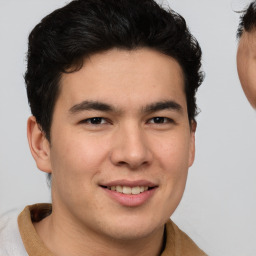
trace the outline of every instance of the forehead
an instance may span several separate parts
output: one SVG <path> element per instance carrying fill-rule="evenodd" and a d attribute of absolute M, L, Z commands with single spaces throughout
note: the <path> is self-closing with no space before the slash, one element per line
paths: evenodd
<path fill-rule="evenodd" d="M 129 101 L 137 104 L 140 102 L 147 101 L 151 99 L 164 100 L 159 98 L 173 98 L 177 97 L 185 100 L 183 71 L 177 61 L 171 57 L 165 55 L 151 49 L 144 48 L 130 51 L 126 50 L 114 49 L 105 52 L 96 54 L 84 60 L 84 66 L 78 71 L 62 75 L 60 86 L 60 98 L 64 99 L 65 103 L 71 105 L 84 100 L 113 101 L 121 106 Z"/>
<path fill-rule="evenodd" d="M 247 49 L 251 51 L 252 53 L 252 51 L 256 52 L 256 29 L 254 29 L 249 32 L 245 31 L 244 30 L 239 41 L 239 49 Z"/>

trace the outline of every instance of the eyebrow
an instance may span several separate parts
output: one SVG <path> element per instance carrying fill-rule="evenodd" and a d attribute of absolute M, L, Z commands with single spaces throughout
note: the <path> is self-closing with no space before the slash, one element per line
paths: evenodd
<path fill-rule="evenodd" d="M 162 101 L 151 104 L 148 105 L 143 108 L 143 112 L 150 113 L 156 112 L 158 111 L 165 110 L 167 109 L 176 111 L 181 113 L 183 110 L 182 106 L 176 102 L 172 100 L 168 101 Z"/>
<path fill-rule="evenodd" d="M 83 101 L 83 102 L 76 104 L 69 109 L 70 114 L 76 114 L 76 113 L 88 110 L 95 110 L 107 112 L 121 112 L 117 110 L 117 109 L 110 105 L 106 103 L 95 101 Z M 172 100 L 168 100 L 170 101 L 161 101 L 150 104 L 143 107 L 141 112 L 144 113 L 151 113 L 167 109 L 176 111 L 181 113 L 183 110 L 182 106 L 176 102 Z"/>
<path fill-rule="evenodd" d="M 109 112 L 114 111 L 113 107 L 105 103 L 94 101 L 84 101 L 80 103 L 73 106 L 69 109 L 69 112 L 73 114 L 84 111 L 89 110 L 93 110 L 104 111 Z"/>

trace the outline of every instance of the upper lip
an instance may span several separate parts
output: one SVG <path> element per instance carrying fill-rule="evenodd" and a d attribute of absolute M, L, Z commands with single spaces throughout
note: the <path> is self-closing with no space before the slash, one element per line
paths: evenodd
<path fill-rule="evenodd" d="M 122 179 L 120 180 L 116 180 L 100 184 L 100 186 L 108 187 L 115 186 L 121 186 L 134 187 L 138 186 L 151 187 L 157 187 L 157 184 L 154 183 L 146 180 L 134 180 L 134 181 Z"/>

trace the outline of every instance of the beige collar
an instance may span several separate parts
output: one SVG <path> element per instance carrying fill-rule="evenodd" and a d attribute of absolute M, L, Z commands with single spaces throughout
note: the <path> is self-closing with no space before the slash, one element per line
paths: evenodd
<path fill-rule="evenodd" d="M 54 256 L 46 247 L 38 235 L 36 231 L 32 222 L 38 222 L 51 213 L 52 208 L 51 204 L 34 204 L 36 205 L 27 206 L 20 214 L 18 218 L 18 224 L 22 240 L 26 250 L 29 256 Z M 204 252 L 198 248 L 196 244 L 182 231 L 170 220 L 166 224 L 166 228 L 165 247 L 161 255 L 162 256 L 207 256 Z"/>

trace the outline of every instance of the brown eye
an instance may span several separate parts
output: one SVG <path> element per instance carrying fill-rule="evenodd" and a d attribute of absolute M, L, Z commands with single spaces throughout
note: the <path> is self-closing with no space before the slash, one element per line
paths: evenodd
<path fill-rule="evenodd" d="M 165 121 L 166 121 L 164 117 L 155 117 L 154 119 L 153 117 L 153 122 L 156 123 L 165 123 Z"/>
<path fill-rule="evenodd" d="M 91 118 L 90 121 L 90 123 L 95 124 L 100 124 L 102 122 L 102 118 L 96 117 L 95 118 Z"/>
<path fill-rule="evenodd" d="M 87 119 L 83 121 L 82 122 L 82 123 L 86 123 L 94 125 L 98 125 L 107 123 L 107 122 L 104 118 L 100 117 L 95 117 Z"/>
<path fill-rule="evenodd" d="M 169 118 L 163 117 L 155 117 L 151 119 L 150 119 L 148 123 L 158 124 L 173 123 L 173 120 Z"/>

